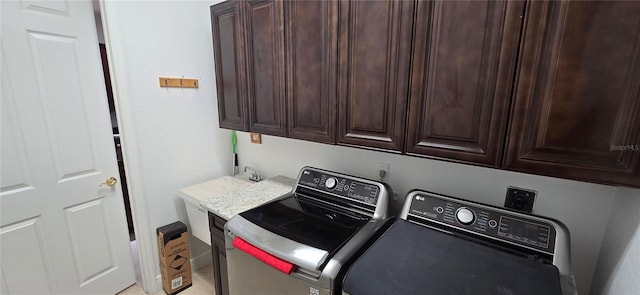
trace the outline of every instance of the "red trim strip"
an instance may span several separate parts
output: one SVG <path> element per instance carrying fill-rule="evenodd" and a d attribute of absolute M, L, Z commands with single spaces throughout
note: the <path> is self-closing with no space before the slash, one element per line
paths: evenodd
<path fill-rule="evenodd" d="M 238 249 L 254 257 L 268 265 L 286 274 L 290 274 L 293 268 L 293 264 L 276 257 L 250 244 L 244 240 L 238 237 L 236 237 L 233 241 L 232 245 Z"/>

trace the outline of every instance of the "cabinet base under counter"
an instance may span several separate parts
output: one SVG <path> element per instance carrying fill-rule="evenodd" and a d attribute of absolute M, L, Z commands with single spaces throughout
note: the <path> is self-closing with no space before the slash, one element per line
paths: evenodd
<path fill-rule="evenodd" d="M 211 242 L 211 248 L 213 263 L 213 268 L 215 291 L 215 295 L 228 295 L 229 293 L 227 266 L 224 233 L 224 224 L 228 221 L 210 212 L 208 214 Z"/>

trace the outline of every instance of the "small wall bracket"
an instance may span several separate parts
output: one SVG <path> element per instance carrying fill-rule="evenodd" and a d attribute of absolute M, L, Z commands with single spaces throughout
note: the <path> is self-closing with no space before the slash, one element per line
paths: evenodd
<path fill-rule="evenodd" d="M 163 77 L 159 77 L 159 81 L 160 87 L 166 87 L 189 88 L 199 88 L 199 84 L 198 79 L 190 78 L 177 78 Z"/>

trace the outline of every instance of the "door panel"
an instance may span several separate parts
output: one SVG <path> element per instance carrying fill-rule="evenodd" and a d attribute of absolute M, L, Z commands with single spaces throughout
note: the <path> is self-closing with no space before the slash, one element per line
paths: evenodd
<path fill-rule="evenodd" d="M 83 99 L 82 80 L 79 65 L 79 58 L 76 37 L 59 36 L 47 33 L 29 32 L 29 39 L 37 80 L 39 94 L 38 98 L 43 106 L 47 129 L 47 136 L 53 151 L 55 166 L 60 181 L 65 181 L 71 178 L 96 173 L 95 147 L 89 129 L 90 125 L 87 116 L 88 111 Z M 69 87 L 69 85 L 78 85 L 78 87 Z"/>
<path fill-rule="evenodd" d="M 337 1 L 292 1 L 285 2 L 287 14 L 287 53 L 288 133 L 288 137 L 327 143 L 335 143 L 336 107 L 337 29 Z"/>
<path fill-rule="evenodd" d="M 522 58 L 506 163 L 506 167 L 511 169 L 580 180 L 640 186 L 640 78 L 640 14 L 640 4 L 632 1 L 591 1 L 587 2 L 532 2 L 529 9 L 527 30 L 523 33 Z"/>
<path fill-rule="evenodd" d="M 495 167 L 499 165 L 507 119 L 520 30 L 522 23 L 521 14 L 524 6 L 522 1 L 436 1 L 432 2 L 418 2 L 414 48 L 410 110 L 408 125 L 407 152 L 412 153 L 483 164 Z"/>
<path fill-rule="evenodd" d="M 2 98 L 0 108 L 1 115 L 0 122 L 2 146 L 0 150 L 2 163 L 1 168 L 2 181 L 0 189 L 0 196 L 22 190 L 33 189 L 31 172 L 27 160 L 25 153 L 25 142 L 21 128 L 17 122 L 15 105 L 13 104 L 14 98 L 6 78 L 7 74 L 5 67 L 2 67 L 1 72 L 3 78 L 1 91 Z M 6 64 L 3 53 L 2 58 L 2 64 Z"/>
<path fill-rule="evenodd" d="M 0 281 L 0 292 L 3 294 L 9 294 L 9 291 L 7 286 L 7 282 L 1 270 L 0 271 L 0 279 L 3 281 Z M 27 291 L 29 291 L 28 289 Z"/>
<path fill-rule="evenodd" d="M 119 187 L 98 186 L 108 177 L 118 175 L 118 171 L 92 5 L 90 1 L 34 2 L 0 1 L 3 24 L 1 37 L 2 67 L 2 173 L 0 197 L 0 225 L 2 236 L 2 275 L 8 294 L 114 294 L 135 282 L 122 196 Z"/>
<path fill-rule="evenodd" d="M 53 294 L 55 289 L 55 280 L 51 262 L 46 252 L 47 246 L 46 239 L 43 232 L 42 221 L 40 217 L 35 217 L 4 226 L 0 230 L 2 265 L 3 294 Z"/>
<path fill-rule="evenodd" d="M 111 250 L 114 245 L 109 237 L 108 226 L 105 216 L 106 209 L 104 200 L 103 198 L 72 206 L 65 209 L 65 216 L 67 228 L 68 229 L 76 264 L 76 269 L 82 286 L 92 280 L 96 279 L 114 269 L 116 265 Z"/>
<path fill-rule="evenodd" d="M 339 76 L 339 102 L 338 117 L 339 122 L 338 143 L 349 144 L 398 151 L 403 151 L 404 128 L 407 99 L 407 84 L 409 68 L 413 2 L 409 1 L 340 1 Z"/>
<path fill-rule="evenodd" d="M 23 1 L 23 8 L 32 10 L 37 11 L 42 11 L 51 14 L 56 14 L 68 16 L 69 14 L 69 1 Z"/>
<path fill-rule="evenodd" d="M 250 131 L 273 135 L 286 136 L 285 86 L 284 45 L 284 26 L 283 5 L 282 1 L 249 1 L 245 2 L 246 17 L 247 75 Z"/>

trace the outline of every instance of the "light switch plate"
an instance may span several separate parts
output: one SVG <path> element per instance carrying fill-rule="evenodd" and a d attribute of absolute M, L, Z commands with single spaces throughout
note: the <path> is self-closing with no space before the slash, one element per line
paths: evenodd
<path fill-rule="evenodd" d="M 251 143 L 257 144 L 261 144 L 261 134 L 257 133 L 250 133 L 250 139 Z"/>

